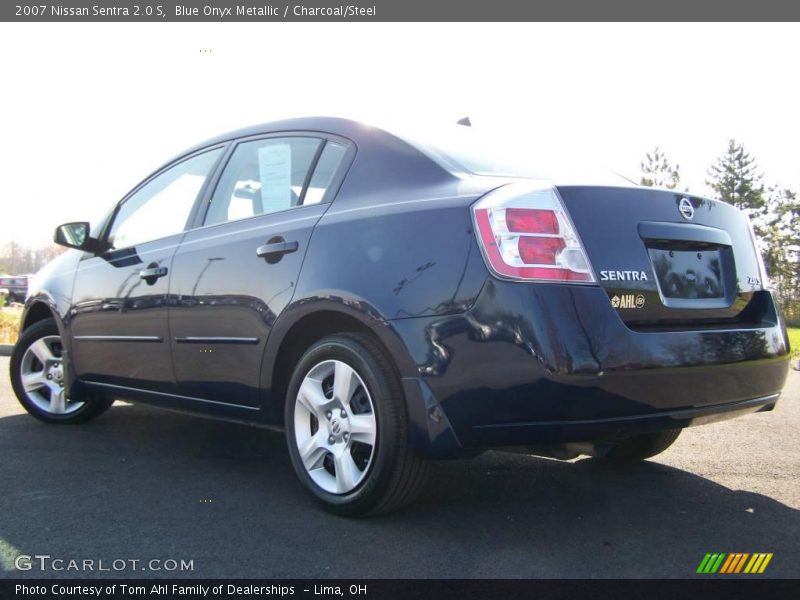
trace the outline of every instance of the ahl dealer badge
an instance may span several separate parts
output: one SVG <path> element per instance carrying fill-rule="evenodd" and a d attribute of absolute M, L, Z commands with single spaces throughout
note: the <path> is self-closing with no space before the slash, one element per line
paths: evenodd
<path fill-rule="evenodd" d="M 645 305 L 645 297 L 641 294 L 636 295 L 632 294 L 623 294 L 621 295 L 614 295 L 611 299 L 612 307 L 616 309 L 642 309 Z"/>

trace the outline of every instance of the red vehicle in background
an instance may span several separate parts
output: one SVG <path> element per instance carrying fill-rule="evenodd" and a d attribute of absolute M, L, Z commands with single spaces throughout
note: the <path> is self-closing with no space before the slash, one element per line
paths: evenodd
<path fill-rule="evenodd" d="M 6 298 L 6 303 L 10 303 L 15 302 L 20 303 L 24 303 L 27 296 L 29 276 L 25 275 L 20 275 L 14 276 L 4 275 L 0 277 L 0 288 L 1 292 Z"/>

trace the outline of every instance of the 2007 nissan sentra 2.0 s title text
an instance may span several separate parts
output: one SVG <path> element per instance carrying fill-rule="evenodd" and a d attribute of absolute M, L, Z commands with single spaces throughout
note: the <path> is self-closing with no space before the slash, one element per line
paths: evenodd
<path fill-rule="evenodd" d="M 330 511 L 350 515 L 387 511 L 409 502 L 423 486 L 431 459 L 505 447 L 563 459 L 585 454 L 610 463 L 648 459 L 667 448 L 685 427 L 774 408 L 788 371 L 788 342 L 747 218 L 731 205 L 686 194 L 622 184 L 579 183 L 500 163 L 491 146 L 423 142 L 340 118 L 306 118 L 272 123 L 226 134 L 188 150 L 143 181 L 94 226 L 79 221 L 58 227 L 55 241 L 72 249 L 41 270 L 31 284 L 20 337 L 11 360 L 11 380 L 20 402 L 30 414 L 50 424 L 82 423 L 100 415 L 118 398 L 253 422 L 284 430 L 293 467 L 302 484 Z"/>

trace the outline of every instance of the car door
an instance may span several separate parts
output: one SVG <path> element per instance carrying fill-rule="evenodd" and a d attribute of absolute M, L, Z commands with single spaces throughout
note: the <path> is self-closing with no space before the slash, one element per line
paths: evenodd
<path fill-rule="evenodd" d="M 102 244 L 109 249 L 96 256 L 87 254 L 80 262 L 76 272 L 69 325 L 72 359 L 76 374 L 81 380 L 107 386 L 119 386 L 167 393 L 175 390 L 167 321 L 167 296 L 173 256 L 188 223 L 197 199 L 215 165 L 223 155 L 224 148 L 220 147 L 196 154 L 171 165 L 143 183 L 119 204 L 105 230 Z"/>
<path fill-rule="evenodd" d="M 255 408 L 259 406 L 259 377 L 266 341 L 274 322 L 292 298 L 304 255 L 313 227 L 325 211 L 343 160 L 353 150 L 346 141 L 301 134 L 289 136 L 282 135 L 240 141 L 232 150 L 196 229 L 187 232 L 175 256 L 170 290 L 171 302 L 169 316 L 175 371 L 179 394 L 198 400 Z"/>

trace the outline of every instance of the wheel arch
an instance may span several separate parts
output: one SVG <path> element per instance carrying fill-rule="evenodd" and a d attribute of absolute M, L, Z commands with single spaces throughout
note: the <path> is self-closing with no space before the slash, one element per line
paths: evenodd
<path fill-rule="evenodd" d="M 58 309 L 57 304 L 53 297 L 46 293 L 40 292 L 26 301 L 20 321 L 19 332 L 20 336 L 27 329 L 33 325 L 51 317 L 55 322 L 62 340 L 64 370 L 65 368 L 65 385 L 68 398 L 81 389 L 74 371 L 74 367 L 71 360 L 70 341 L 66 325 Z"/>
<path fill-rule="evenodd" d="M 307 349 L 317 341 L 325 337 L 339 333 L 361 333 L 370 337 L 381 349 L 390 360 L 399 380 L 414 373 L 414 365 L 410 355 L 389 321 L 371 318 L 360 311 L 348 307 L 340 302 L 314 302 L 315 307 L 305 307 L 285 312 L 277 321 L 267 341 L 261 376 L 261 388 L 267 392 L 263 400 L 265 418 L 276 423 L 282 423 L 285 392 L 295 364 Z"/>
<path fill-rule="evenodd" d="M 19 332 L 20 334 L 37 322 L 50 318 L 54 319 L 58 327 L 63 340 L 65 333 L 64 324 L 59 316 L 52 299 L 47 296 L 41 294 L 31 298 L 26 303 L 20 321 Z"/>

